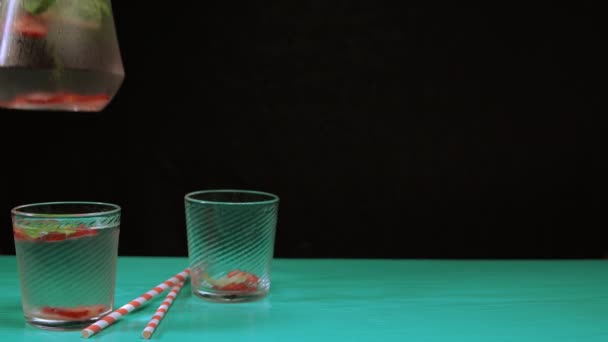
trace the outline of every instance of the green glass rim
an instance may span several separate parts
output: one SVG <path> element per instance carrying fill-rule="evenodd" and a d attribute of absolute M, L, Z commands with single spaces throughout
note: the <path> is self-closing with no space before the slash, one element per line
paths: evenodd
<path fill-rule="evenodd" d="M 100 217 L 120 214 L 122 208 L 116 204 L 101 202 L 75 201 L 60 201 L 58 202 L 45 202 L 26 204 L 15 207 L 10 211 L 13 215 L 18 216 L 36 218 L 49 218 L 54 217 L 71 218 L 94 217 Z M 33 208 L 47 206 L 60 206 L 62 205 L 72 205 L 76 206 L 80 205 L 87 206 L 87 205 L 92 206 L 107 207 L 109 210 L 98 210 L 90 212 L 76 213 L 45 213 L 27 212 L 27 208 Z"/>
<path fill-rule="evenodd" d="M 277 195 L 271 193 L 252 190 L 228 189 L 221 189 L 217 190 L 203 190 L 191 192 L 185 195 L 185 200 L 192 203 L 203 204 L 226 205 L 233 205 L 237 206 L 250 205 L 266 205 L 278 203 L 280 199 Z M 194 197 L 201 195 L 207 195 L 228 194 L 230 193 L 237 195 L 241 194 L 246 195 L 253 195 L 260 196 L 264 199 L 258 200 L 236 201 L 211 200 L 209 199 L 200 199 Z"/>

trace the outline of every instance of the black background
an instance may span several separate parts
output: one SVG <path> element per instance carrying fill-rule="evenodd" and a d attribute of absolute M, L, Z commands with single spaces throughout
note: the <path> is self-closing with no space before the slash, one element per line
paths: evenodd
<path fill-rule="evenodd" d="M 276 257 L 491 258 L 599 258 L 608 252 L 603 231 L 606 226 L 600 181 L 606 170 L 601 148 L 601 126 L 593 119 L 599 108 L 599 88 L 594 87 L 602 44 L 593 8 L 506 8 L 478 9 L 397 7 L 373 1 L 273 1 L 239 4 L 227 2 L 198 5 L 114 1 L 114 13 L 126 74 L 125 82 L 111 105 L 102 113 L 0 111 L 2 166 L 0 252 L 14 253 L 10 228 L 10 207 L 38 201 L 87 200 L 115 202 L 123 207 L 120 255 L 187 255 L 183 197 L 189 191 L 218 188 L 238 188 L 271 191 L 281 197 Z"/>

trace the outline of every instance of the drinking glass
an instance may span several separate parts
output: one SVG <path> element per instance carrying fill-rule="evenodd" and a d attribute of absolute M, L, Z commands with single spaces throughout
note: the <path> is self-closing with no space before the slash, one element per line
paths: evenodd
<path fill-rule="evenodd" d="M 117 205 L 97 202 L 50 202 L 24 205 L 12 209 L 13 230 L 21 291 L 22 306 L 26 322 L 37 327 L 60 330 L 84 328 L 113 310 L 121 208 Z"/>
<path fill-rule="evenodd" d="M 189 262 L 191 271 L 191 287 L 194 294 L 208 300 L 230 302 L 249 301 L 263 298 L 269 293 L 271 282 L 271 264 L 273 256 L 279 199 L 276 195 L 264 192 L 244 190 L 205 190 L 190 193 L 185 196 L 185 205 L 187 228 Z"/>

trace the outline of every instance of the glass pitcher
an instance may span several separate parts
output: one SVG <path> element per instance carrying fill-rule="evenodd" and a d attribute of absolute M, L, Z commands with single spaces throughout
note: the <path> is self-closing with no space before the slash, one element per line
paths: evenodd
<path fill-rule="evenodd" d="M 0 107 L 27 110 L 100 111 L 104 109 L 119 89 L 124 79 L 124 71 L 118 43 L 110 0 L 0 0 Z"/>

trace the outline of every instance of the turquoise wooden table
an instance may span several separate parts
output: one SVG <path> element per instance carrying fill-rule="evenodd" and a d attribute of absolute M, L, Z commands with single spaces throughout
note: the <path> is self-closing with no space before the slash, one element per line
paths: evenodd
<path fill-rule="evenodd" d="M 463 261 L 381 260 L 274 260 L 271 296 L 258 302 L 243 304 L 219 304 L 206 302 L 190 295 L 189 286 L 182 291 L 151 340 L 176 341 L 421 341 L 544 341 L 561 342 L 608 341 L 608 261 Z M 26 325 L 22 317 L 15 257 L 3 256 L 0 260 L 0 341 L 84 341 L 77 332 L 59 332 L 45 331 Z M 119 259 L 116 299 L 116 305 L 122 305 L 188 266 L 186 258 L 157 258 L 123 257 Z M 141 339 L 140 333 L 164 296 L 160 296 L 146 306 L 90 339 L 102 341 L 132 341 Z"/>

